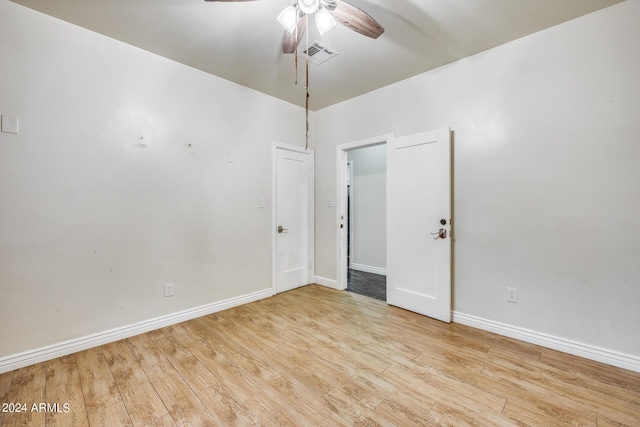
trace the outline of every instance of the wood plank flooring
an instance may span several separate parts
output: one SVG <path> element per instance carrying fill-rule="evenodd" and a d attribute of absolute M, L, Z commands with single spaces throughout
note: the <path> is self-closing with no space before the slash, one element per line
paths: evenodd
<path fill-rule="evenodd" d="M 14 412 L 0 412 L 0 426 L 249 426 L 330 426 L 375 425 L 532 426 L 580 425 L 589 426 L 640 426 L 640 375 L 457 324 L 449 325 L 386 305 L 380 300 L 312 285 L 257 302 L 0 375 L 0 404 Z M 26 410 L 18 413 L 14 404 L 24 404 Z"/>

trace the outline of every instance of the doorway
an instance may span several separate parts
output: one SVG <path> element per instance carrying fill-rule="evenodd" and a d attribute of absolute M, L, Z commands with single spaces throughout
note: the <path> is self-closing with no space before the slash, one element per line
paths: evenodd
<path fill-rule="evenodd" d="M 339 225 L 338 234 L 337 288 L 368 296 L 386 301 L 386 146 L 386 142 L 391 139 L 391 135 L 382 136 L 337 146 L 338 170 L 338 180 L 337 220 Z"/>
<path fill-rule="evenodd" d="M 387 149 L 385 144 L 377 144 L 348 150 L 347 155 L 348 178 L 347 189 L 347 259 L 348 263 L 347 286 L 348 291 L 386 301 L 386 153 Z"/>
<path fill-rule="evenodd" d="M 384 144 L 387 150 L 387 171 L 386 260 L 387 264 L 386 301 L 390 304 L 447 322 L 451 320 L 452 254 L 452 150 L 453 130 L 442 129 L 395 138 L 389 135 L 337 146 L 337 192 L 338 196 L 337 223 L 337 289 L 346 289 L 348 285 L 348 251 L 357 250 L 349 245 L 346 225 L 348 218 L 347 163 L 349 151 L 361 147 Z M 352 191 L 357 193 L 357 184 Z M 355 263 L 354 257 L 350 265 Z"/>

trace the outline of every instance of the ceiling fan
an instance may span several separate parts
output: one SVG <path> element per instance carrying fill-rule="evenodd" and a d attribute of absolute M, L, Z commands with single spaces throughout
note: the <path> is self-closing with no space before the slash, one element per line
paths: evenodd
<path fill-rule="evenodd" d="M 342 0 L 295 0 L 294 4 L 284 9 L 277 18 L 278 22 L 286 29 L 283 41 L 283 53 L 288 54 L 295 53 L 296 79 L 297 85 L 297 73 L 298 65 L 297 50 L 308 25 L 309 16 L 314 15 L 316 24 L 321 35 L 333 27 L 339 22 L 348 28 L 365 36 L 376 39 L 386 31 L 379 23 L 364 11 Z M 305 150 L 309 144 L 309 77 L 308 32 L 307 34 L 306 67 L 306 104 L 305 108 L 306 114 L 306 121 Z M 255 0 L 204 0 L 208 2 L 242 2 Z"/>
<path fill-rule="evenodd" d="M 283 41 L 283 53 L 288 54 L 295 53 L 297 47 L 300 43 L 305 32 L 309 15 L 315 15 L 315 19 L 319 32 L 323 34 L 339 22 L 348 28 L 365 36 L 376 39 L 385 31 L 379 23 L 364 11 L 342 0 L 296 0 L 294 4 L 284 9 L 277 18 L 280 23 L 285 29 L 285 33 Z M 242 2 L 255 0 L 204 0 L 210 2 Z"/>

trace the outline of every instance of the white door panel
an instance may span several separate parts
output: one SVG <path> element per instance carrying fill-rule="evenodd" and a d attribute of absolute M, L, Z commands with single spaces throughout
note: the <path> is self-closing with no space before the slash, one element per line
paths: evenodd
<path fill-rule="evenodd" d="M 312 168 L 311 157 L 309 153 L 280 149 L 276 149 L 276 188 L 275 192 L 276 206 L 276 228 L 275 233 L 276 258 L 275 267 L 276 293 L 284 292 L 305 285 L 309 283 L 310 259 L 311 226 L 310 209 L 312 201 Z"/>
<path fill-rule="evenodd" d="M 394 139 L 387 144 L 388 150 L 388 251 L 387 302 L 391 304 L 448 322 L 451 318 L 451 246 L 450 231 L 451 205 L 450 130 L 444 129 Z M 440 229 L 447 235 L 440 237 Z"/>

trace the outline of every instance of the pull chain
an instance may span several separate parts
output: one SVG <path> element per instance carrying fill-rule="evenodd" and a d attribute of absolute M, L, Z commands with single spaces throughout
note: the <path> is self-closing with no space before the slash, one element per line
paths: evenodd
<path fill-rule="evenodd" d="M 297 85 L 298 83 L 298 42 L 297 44 L 298 39 L 300 19 L 297 19 L 295 29 L 295 41 L 294 39 L 295 47 L 294 59 L 295 61 L 295 83 L 293 84 Z"/>

